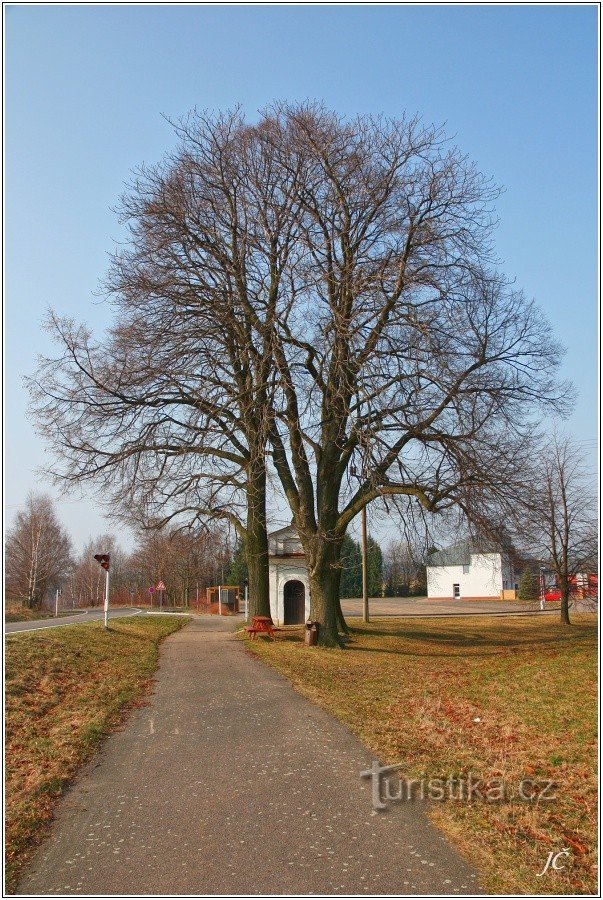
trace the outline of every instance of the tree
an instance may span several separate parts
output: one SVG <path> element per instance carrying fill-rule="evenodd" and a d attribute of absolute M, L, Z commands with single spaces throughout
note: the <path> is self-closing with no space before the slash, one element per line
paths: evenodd
<path fill-rule="evenodd" d="M 521 507 L 517 528 L 529 543 L 532 550 L 555 574 L 561 593 L 560 623 L 570 625 L 569 603 L 572 581 L 577 574 L 592 571 L 597 567 L 598 534 L 597 523 L 596 486 L 587 472 L 584 455 L 571 439 L 555 434 L 540 451 L 529 479 L 531 490 Z"/>
<path fill-rule="evenodd" d="M 270 118 L 251 128 L 237 110 L 212 117 L 194 113 L 174 126 L 180 140 L 179 148 L 156 167 L 142 167 L 122 199 L 121 214 L 129 229 L 130 242 L 113 257 L 105 288 L 118 309 L 116 320 L 105 341 L 97 344 L 87 328 L 52 314 L 47 326 L 61 348 L 58 358 L 42 360 L 31 387 L 39 428 L 55 449 L 59 462 L 52 474 L 67 485 L 91 481 L 99 485 L 114 514 L 134 524 L 161 528 L 173 521 L 187 528 L 228 520 L 245 544 L 250 585 L 250 612 L 269 615 L 265 453 L 267 433 L 267 406 L 273 366 L 272 336 L 281 301 L 281 281 L 291 252 L 301 252 L 293 239 L 292 205 L 298 201 L 296 175 L 274 165 Z"/>
<path fill-rule="evenodd" d="M 415 593 L 424 594 L 423 583 L 426 579 L 426 572 L 424 563 L 425 551 L 421 549 L 416 538 L 414 545 L 408 540 L 399 540 L 391 540 L 386 547 L 383 562 L 383 567 L 387 596 L 408 596 Z"/>
<path fill-rule="evenodd" d="M 185 532 L 175 528 L 166 527 L 160 530 L 154 529 L 140 534 L 137 546 L 130 558 L 129 564 L 132 571 L 136 573 L 136 583 L 139 591 L 148 598 L 148 587 L 155 587 L 161 580 L 165 585 L 164 602 L 183 606 L 190 605 L 192 598 L 203 597 L 207 586 L 223 583 L 224 575 L 231 563 L 231 553 L 225 533 L 217 528 L 210 532 L 204 529 Z"/>
<path fill-rule="evenodd" d="M 59 522 L 51 498 L 44 494 L 29 493 L 24 510 L 18 512 L 14 525 L 7 532 L 5 548 L 6 568 L 6 595 L 20 599 L 30 608 L 40 608 L 48 592 L 54 588 L 58 588 L 70 571 L 72 564 L 72 548 L 70 538 Z"/>
<path fill-rule="evenodd" d="M 243 586 L 248 577 L 248 571 L 245 554 L 245 549 L 243 543 L 239 542 L 236 546 L 228 572 L 227 579 L 228 584 Z"/>
<path fill-rule="evenodd" d="M 49 323 L 63 350 L 58 360 L 43 360 L 31 388 L 39 427 L 61 457 L 56 475 L 69 483 L 98 482 L 116 513 L 163 526 L 171 520 L 189 525 L 218 517 L 230 521 L 246 544 L 251 613 L 268 612 L 266 480 L 276 474 L 308 559 L 312 618 L 320 622 L 319 643 L 338 646 L 343 621 L 339 599 L 341 546 L 350 524 L 369 502 L 412 498 L 432 514 L 458 503 L 469 515 L 489 494 L 510 491 L 529 453 L 527 438 L 537 404 L 557 410 L 561 394 L 552 377 L 561 354 L 541 313 L 494 268 L 490 240 L 495 189 L 437 129 L 423 126 L 417 118 L 346 120 L 312 103 L 274 106 L 253 127 L 237 112 L 211 117 L 195 114 L 176 126 L 182 146 L 159 167 L 141 170 L 121 206 L 130 228 L 130 244 L 114 258 L 107 284 L 119 313 L 106 341 L 98 345 L 86 329 L 54 316 Z"/>
<path fill-rule="evenodd" d="M 305 248 L 289 275 L 290 312 L 277 320 L 273 354 L 278 378 L 270 432 L 273 460 L 308 559 L 313 619 L 320 621 L 320 643 L 338 645 L 340 557 L 346 530 L 365 505 L 375 500 L 410 496 L 432 514 L 458 503 L 469 516 L 492 494 L 514 492 L 523 470 L 535 407 L 558 409 L 563 392 L 553 380 L 560 352 L 540 311 L 493 269 L 490 252 L 492 187 L 458 151 L 446 145 L 441 133 L 409 118 L 393 122 L 366 118 L 348 121 L 313 105 L 279 110 L 283 138 L 276 149 L 280 165 L 292 172 L 303 158 L 306 171 L 297 216 L 299 237 Z M 352 469 L 363 472 L 358 487 L 352 485 Z"/>
<path fill-rule="evenodd" d="M 522 573 L 520 578 L 518 592 L 518 599 L 524 601 L 529 601 L 538 599 L 539 595 L 539 585 L 538 580 L 533 571 L 529 568 L 525 568 Z"/>
<path fill-rule="evenodd" d="M 357 598 L 362 596 L 362 552 L 360 543 L 354 540 L 347 534 L 343 539 L 340 557 L 341 572 L 340 593 L 341 598 Z M 367 554 L 368 586 L 369 596 L 377 596 L 381 594 L 382 584 L 383 555 L 379 543 L 369 534 L 367 540 Z"/>

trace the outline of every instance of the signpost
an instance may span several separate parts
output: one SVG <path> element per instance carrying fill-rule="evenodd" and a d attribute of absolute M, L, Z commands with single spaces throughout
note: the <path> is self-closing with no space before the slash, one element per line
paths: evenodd
<path fill-rule="evenodd" d="M 95 560 L 99 563 L 106 573 L 104 608 L 104 629 L 108 631 L 109 596 L 109 580 L 110 558 L 110 554 L 95 554 L 94 556 Z"/>
<path fill-rule="evenodd" d="M 162 609 L 163 597 L 163 593 L 166 589 L 164 584 L 163 581 L 159 581 L 159 582 L 156 587 L 156 590 L 160 592 L 160 612 Z"/>
<path fill-rule="evenodd" d="M 154 586 L 149 586 L 148 591 L 150 595 L 150 602 L 151 608 L 153 605 L 153 597 L 155 590 Z"/>
<path fill-rule="evenodd" d="M 244 596 L 245 618 L 245 622 L 248 622 L 248 591 L 249 583 L 247 577 L 244 582 Z"/>
<path fill-rule="evenodd" d="M 55 617 L 58 617 L 58 613 L 59 599 L 62 593 L 62 589 L 58 588 L 56 589 L 55 602 Z"/>

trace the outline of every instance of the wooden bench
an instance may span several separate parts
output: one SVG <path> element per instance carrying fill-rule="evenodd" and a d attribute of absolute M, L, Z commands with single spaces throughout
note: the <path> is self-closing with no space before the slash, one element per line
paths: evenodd
<path fill-rule="evenodd" d="M 274 639 L 274 632 L 280 629 L 275 628 L 270 617 L 262 616 L 252 616 L 252 622 L 251 626 L 245 628 L 245 631 L 251 635 L 251 639 L 255 639 L 256 634 L 261 633 L 267 634 L 270 638 Z"/>

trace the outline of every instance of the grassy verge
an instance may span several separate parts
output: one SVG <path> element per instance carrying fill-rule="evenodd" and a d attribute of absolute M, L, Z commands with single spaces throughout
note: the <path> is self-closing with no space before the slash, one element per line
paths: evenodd
<path fill-rule="evenodd" d="M 5 608 L 5 622 L 9 623 L 31 621 L 54 618 L 54 613 L 47 610 L 35 610 L 20 606 L 15 606 L 7 604 Z M 59 611 L 59 617 L 75 614 L 74 611 Z"/>
<path fill-rule="evenodd" d="M 248 642 L 249 650 L 290 678 L 297 690 L 338 717 L 386 764 L 402 763 L 401 776 L 417 778 L 480 778 L 496 792 L 502 780 L 514 791 L 523 778 L 555 782 L 554 801 L 452 801 L 429 804 L 430 815 L 479 871 L 484 888 L 491 893 L 596 893 L 597 803 L 597 634 L 594 616 L 575 616 L 573 627 L 564 628 L 547 618 L 397 619 L 355 628 L 347 652 L 304 647 L 301 632 L 282 632 L 275 641 Z M 549 854 L 569 847 L 570 855 L 559 860 L 567 868 L 539 877 Z"/>
<path fill-rule="evenodd" d="M 51 818 L 55 803 L 79 766 L 92 754 L 104 735 L 119 721 L 125 707 L 139 699 L 147 690 L 158 660 L 158 645 L 162 638 L 182 627 L 189 620 L 182 618 L 131 617 L 112 621 L 109 634 L 100 622 L 10 636 L 6 640 L 5 734 L 6 816 L 6 888 L 13 891 L 17 878 L 30 850 Z"/>

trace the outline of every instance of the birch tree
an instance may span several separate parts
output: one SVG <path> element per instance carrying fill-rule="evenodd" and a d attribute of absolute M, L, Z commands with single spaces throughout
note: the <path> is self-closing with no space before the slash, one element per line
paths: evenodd
<path fill-rule="evenodd" d="M 40 608 L 50 589 L 58 587 L 63 577 L 69 573 L 72 565 L 72 548 L 70 538 L 59 522 L 51 498 L 43 494 L 29 493 L 24 509 L 18 512 L 13 526 L 7 531 L 5 547 L 6 573 L 6 591 L 9 596 L 20 599 L 28 608 Z"/>

